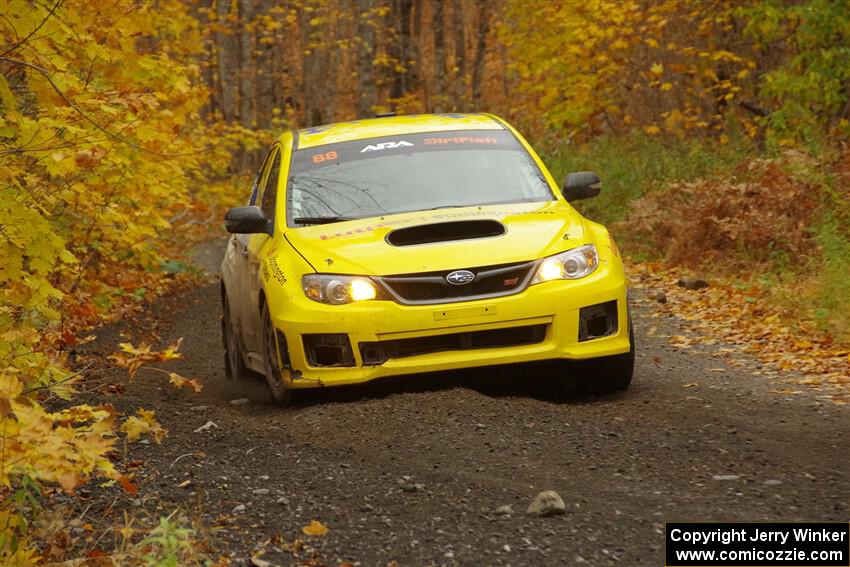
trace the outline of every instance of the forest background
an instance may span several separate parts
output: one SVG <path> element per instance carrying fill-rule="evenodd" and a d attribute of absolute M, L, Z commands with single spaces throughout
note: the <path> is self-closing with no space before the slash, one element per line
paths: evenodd
<path fill-rule="evenodd" d="M 845 356 L 850 337 L 850 33 L 850 4 L 833 0 L 160 0 L 154 1 L 0 0 L 0 444 L 0 563 L 28 565 L 46 553 L 32 522 L 54 487 L 69 493 L 96 477 L 135 490 L 131 476 L 113 456 L 119 444 L 162 433 L 149 411 L 121 417 L 109 406 L 74 403 L 74 389 L 93 376 L 75 350 L 97 324 L 117 319 L 197 277 L 185 254 L 193 245 L 219 229 L 224 208 L 244 201 L 265 147 L 281 130 L 389 113 L 493 111 L 514 123 L 539 150 L 557 178 L 580 168 L 598 171 L 606 184 L 601 198 L 578 205 L 585 215 L 608 224 L 642 278 L 692 272 L 711 281 L 718 294 L 707 294 L 696 316 L 740 300 L 736 332 L 757 321 L 777 323 L 767 333 L 781 343 L 779 359 L 794 351 L 817 370 L 820 358 Z M 136 372 L 142 365 L 179 356 L 178 345 L 161 350 L 126 344 L 113 361 Z M 137 543 L 147 553 L 178 554 L 153 532 Z M 200 386 L 173 373 L 167 378 L 178 387 Z"/>

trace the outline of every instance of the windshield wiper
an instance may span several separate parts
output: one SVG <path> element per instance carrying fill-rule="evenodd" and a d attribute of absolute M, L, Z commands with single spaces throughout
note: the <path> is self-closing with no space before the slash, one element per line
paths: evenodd
<path fill-rule="evenodd" d="M 345 221 L 352 220 L 356 220 L 352 217 L 340 216 L 330 216 L 328 217 L 297 217 L 293 219 L 293 222 L 297 224 L 326 224 Z"/>
<path fill-rule="evenodd" d="M 474 204 L 450 204 L 448 205 L 443 205 L 419 210 L 415 212 L 426 211 L 430 211 L 442 209 L 453 208 L 461 208 L 477 206 Z"/>

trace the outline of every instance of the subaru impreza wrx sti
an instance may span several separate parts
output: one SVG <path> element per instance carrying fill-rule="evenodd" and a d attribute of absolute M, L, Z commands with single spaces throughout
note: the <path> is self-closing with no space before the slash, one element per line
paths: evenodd
<path fill-rule="evenodd" d="M 358 384 L 377 378 L 453 369 L 541 361 L 561 361 L 588 391 L 600 393 L 626 388 L 633 379 L 634 344 L 623 265 L 614 241 L 604 227 L 581 216 L 569 203 L 600 193 L 600 179 L 591 172 L 571 173 L 560 188 L 527 141 L 504 120 L 489 114 L 448 114 L 374 118 L 286 132 L 274 142 L 258 174 L 247 206 L 229 209 L 224 220 L 231 234 L 222 266 L 223 337 L 226 375 L 236 379 L 255 371 L 264 375 L 275 400 L 286 404 L 297 389 Z"/>

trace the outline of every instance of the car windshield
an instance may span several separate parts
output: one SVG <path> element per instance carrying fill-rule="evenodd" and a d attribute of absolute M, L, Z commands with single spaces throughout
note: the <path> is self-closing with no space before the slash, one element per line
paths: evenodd
<path fill-rule="evenodd" d="M 296 226 L 440 208 L 555 200 L 540 169 L 525 149 L 509 131 L 457 131 L 395 136 L 332 144 L 298 150 L 293 157 L 287 192 L 287 215 L 290 226 Z"/>

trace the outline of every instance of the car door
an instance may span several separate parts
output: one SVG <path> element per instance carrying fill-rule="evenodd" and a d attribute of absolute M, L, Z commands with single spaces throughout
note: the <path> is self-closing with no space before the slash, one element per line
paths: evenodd
<path fill-rule="evenodd" d="M 247 234 L 234 234 L 230 239 L 226 253 L 231 269 L 229 274 L 225 272 L 225 283 L 231 310 L 231 316 L 236 326 L 242 347 L 249 353 L 252 349 L 248 347 L 251 321 L 250 282 L 249 244 L 251 235 Z M 272 153 L 270 149 L 254 181 L 248 205 L 255 205 L 259 203 L 261 198 L 261 193 Z"/>
<path fill-rule="evenodd" d="M 262 331 L 260 318 L 259 299 L 261 289 L 260 266 L 263 259 L 268 253 L 272 246 L 272 237 L 267 234 L 253 234 L 248 236 L 246 255 L 248 280 L 247 285 L 249 306 L 245 316 L 245 331 L 244 335 L 247 349 L 252 352 L 261 352 Z M 267 159 L 268 169 L 265 173 L 258 192 L 256 204 L 260 206 L 272 226 L 274 226 L 275 209 L 281 165 L 281 149 L 276 145 L 272 149 Z"/>

